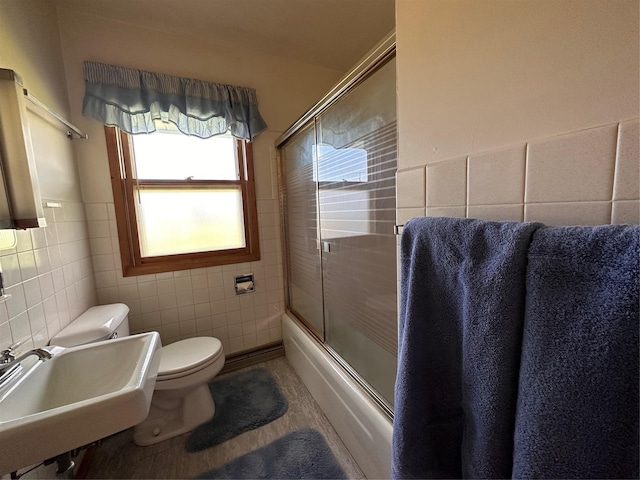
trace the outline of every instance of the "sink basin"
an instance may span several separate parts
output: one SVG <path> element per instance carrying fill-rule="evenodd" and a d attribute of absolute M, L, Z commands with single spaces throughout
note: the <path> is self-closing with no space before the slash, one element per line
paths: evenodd
<path fill-rule="evenodd" d="M 141 422 L 148 414 L 160 360 L 160 338 L 156 332 L 152 332 L 70 348 L 54 347 L 52 359 L 37 362 L 30 368 L 25 367 L 23 373 L 0 391 L 0 475 L 40 462 L 123 430 Z M 29 357 L 22 365 L 35 361 L 37 357 Z"/>

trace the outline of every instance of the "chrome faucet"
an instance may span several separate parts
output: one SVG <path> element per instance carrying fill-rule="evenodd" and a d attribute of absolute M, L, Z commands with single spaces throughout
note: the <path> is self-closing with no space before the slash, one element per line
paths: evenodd
<path fill-rule="evenodd" d="M 50 352 L 42 348 L 36 348 L 25 353 L 17 358 L 16 358 L 10 363 L 16 362 L 20 362 L 26 358 L 32 355 L 37 356 L 39 360 L 46 360 L 52 358 L 52 356 Z"/>
<path fill-rule="evenodd" d="M 16 357 L 14 351 L 17 347 L 21 345 L 22 342 L 18 341 L 10 346 L 6 349 L 0 352 L 0 365 L 8 364 L 14 361 Z"/>
<path fill-rule="evenodd" d="M 4 374 L 20 364 L 21 361 L 30 356 L 34 355 L 38 357 L 38 359 L 43 361 L 52 358 L 52 353 L 42 348 L 37 348 L 26 352 L 20 356 L 16 357 L 14 350 L 20 345 L 20 341 L 1 352 L 0 353 L 0 378 Z"/>

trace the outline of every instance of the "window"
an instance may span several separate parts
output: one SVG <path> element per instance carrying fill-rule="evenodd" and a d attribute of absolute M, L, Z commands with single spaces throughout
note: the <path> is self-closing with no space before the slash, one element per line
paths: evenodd
<path fill-rule="evenodd" d="M 105 126 L 123 272 L 124 276 L 139 275 L 259 260 L 258 230 L 251 143 L 226 135 L 220 135 L 205 139 L 184 135 L 171 125 L 158 122 L 158 130 L 152 134 L 130 135 L 115 127 Z"/>

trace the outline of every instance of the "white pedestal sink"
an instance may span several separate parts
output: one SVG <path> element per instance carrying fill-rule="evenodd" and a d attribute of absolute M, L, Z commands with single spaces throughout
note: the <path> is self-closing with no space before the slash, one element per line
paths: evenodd
<path fill-rule="evenodd" d="M 142 421 L 147 416 L 154 388 L 160 360 L 160 338 L 156 332 L 152 332 L 65 349 L 61 349 L 50 359 L 38 362 L 0 390 L 0 475 L 37 463 L 126 429 Z M 24 364 L 34 361 L 36 357 L 30 357 Z"/>

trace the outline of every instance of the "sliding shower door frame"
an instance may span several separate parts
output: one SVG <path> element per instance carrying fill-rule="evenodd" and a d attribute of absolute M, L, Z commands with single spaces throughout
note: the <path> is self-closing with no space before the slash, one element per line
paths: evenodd
<path fill-rule="evenodd" d="M 318 102 L 306 112 L 297 120 L 279 137 L 274 142 L 276 148 L 278 148 L 292 136 L 308 124 L 310 120 L 314 119 L 320 115 L 341 97 L 354 88 L 390 59 L 395 56 L 396 50 L 396 39 L 395 32 L 392 32 L 358 62 L 358 64 L 351 70 Z"/>
<path fill-rule="evenodd" d="M 283 256 L 285 293 L 285 304 L 287 312 L 305 327 L 313 340 L 358 384 L 366 391 L 377 406 L 389 419 L 393 420 L 393 407 L 369 385 L 367 381 L 325 341 L 325 333 L 318 330 L 291 306 L 290 277 L 290 264 L 287 253 L 288 223 L 287 215 L 286 168 L 281 148 L 294 135 L 313 124 L 316 146 L 318 142 L 317 120 L 321 114 L 365 80 L 395 56 L 396 46 L 395 32 L 392 32 L 375 47 L 334 87 L 316 104 L 303 115 L 275 141 L 279 192 L 279 203 L 281 218 L 281 236 Z M 316 187 L 317 237 L 318 256 L 322 258 L 322 250 L 320 234 L 320 189 Z M 315 154 L 314 168 L 318 170 L 317 153 Z M 318 183 L 320 178 L 316 170 L 316 178 Z M 324 310 L 324 295 L 322 301 Z"/>
<path fill-rule="evenodd" d="M 291 290 L 290 289 L 291 267 L 287 252 L 287 240 L 289 237 L 289 222 L 287 206 L 287 187 L 286 183 L 287 173 L 284 159 L 282 155 L 282 151 L 279 147 L 283 145 L 285 141 L 289 139 L 297 133 L 305 130 L 308 128 L 313 128 L 315 141 L 317 141 L 317 136 L 316 119 L 313 117 L 305 122 L 299 124 L 297 129 L 293 132 L 284 140 L 280 143 L 276 142 L 276 152 L 279 200 L 279 210 L 281 218 L 281 246 L 283 254 L 282 256 L 284 271 L 285 299 L 285 306 L 288 312 L 298 321 L 304 325 L 318 343 L 324 345 L 324 327 L 322 332 L 317 329 L 311 322 L 306 319 L 304 315 L 296 311 L 292 306 Z M 319 193 L 316 187 L 315 197 L 316 211 L 319 212 Z M 320 226 L 319 215 L 316 215 L 316 232 L 320 232 Z M 318 237 L 318 233 L 316 233 L 317 241 L 318 256 L 320 259 L 320 243 Z M 324 297 L 322 297 L 322 310 L 324 310 Z M 314 162 L 314 168 L 317 169 L 317 162 Z M 320 276 L 320 282 L 322 282 L 322 276 Z"/>

